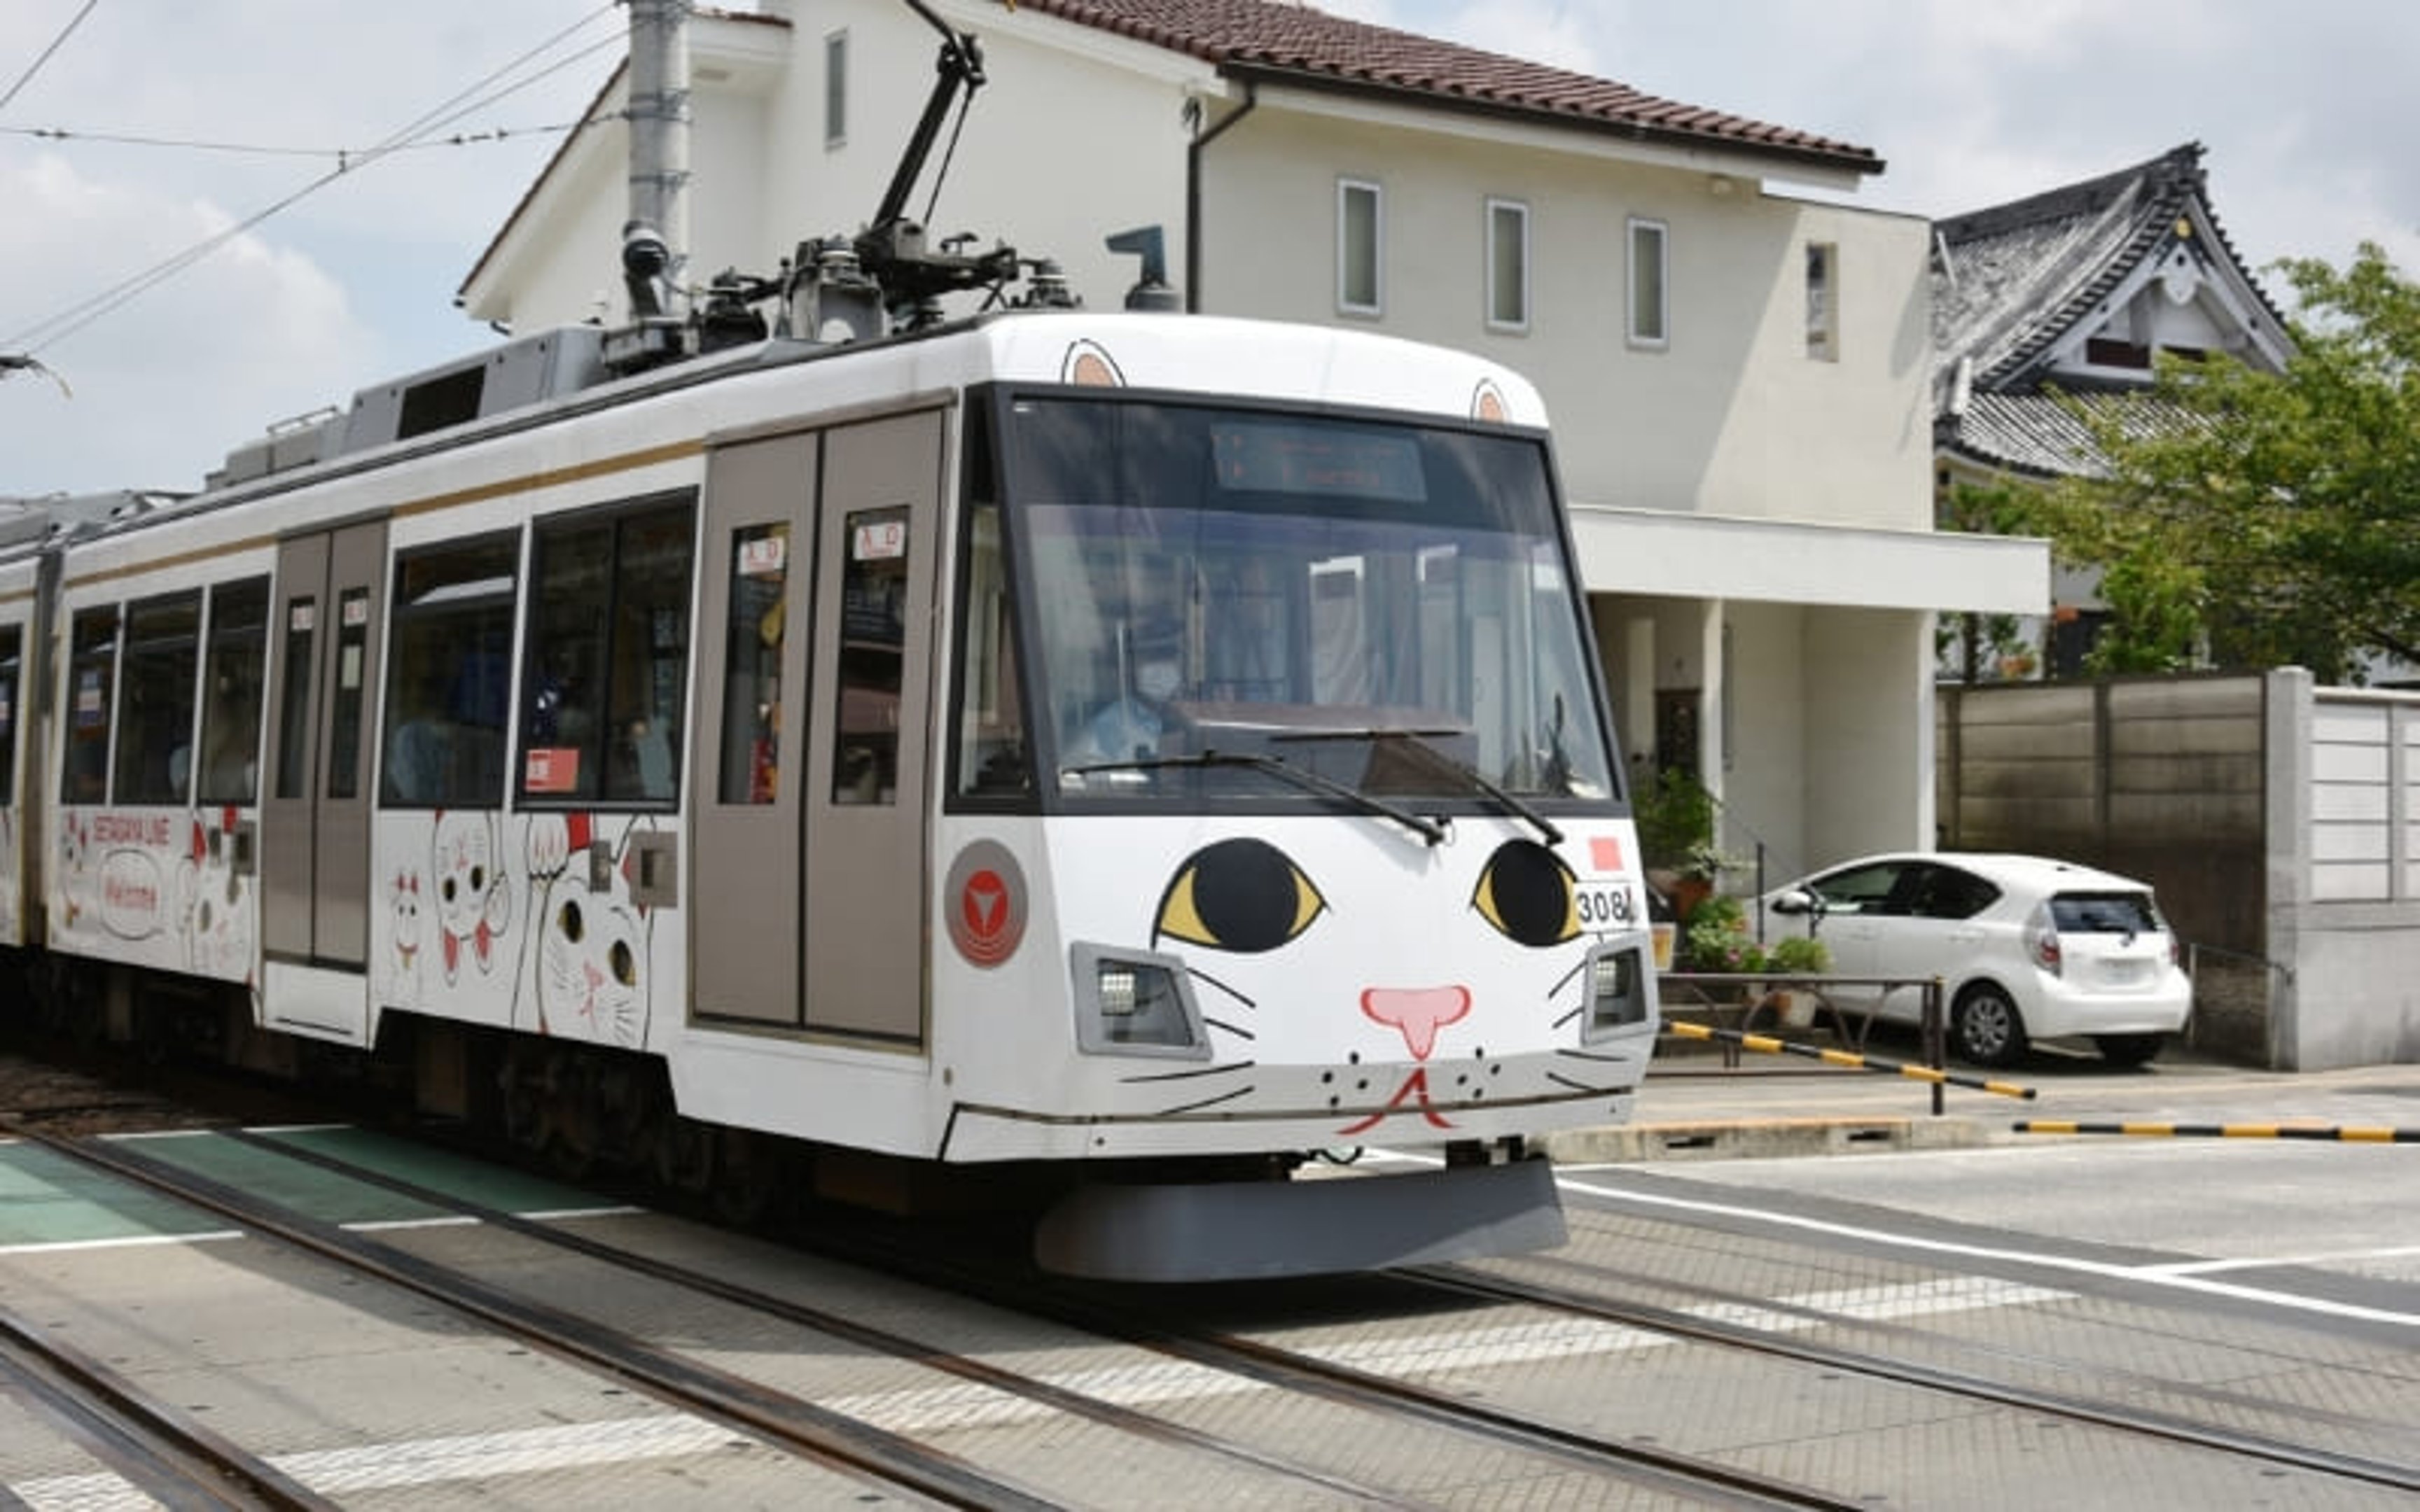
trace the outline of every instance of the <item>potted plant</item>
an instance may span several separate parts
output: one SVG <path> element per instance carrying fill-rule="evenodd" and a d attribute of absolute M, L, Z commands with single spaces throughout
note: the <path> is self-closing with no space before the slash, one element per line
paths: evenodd
<path fill-rule="evenodd" d="M 1823 975 L 1830 969 L 1831 958 L 1827 945 L 1812 934 L 1793 934 L 1781 937 L 1763 952 L 1762 970 L 1776 976 L 1805 977 Z M 1817 995 L 1808 990 L 1784 985 L 1770 990 L 1779 1022 L 1791 1027 L 1805 1027 L 1812 1024 L 1818 1003 Z"/>
<path fill-rule="evenodd" d="M 1670 901 L 1676 919 L 1684 927 L 1700 903 L 1711 894 L 1729 861 L 1714 845 L 1716 800 L 1691 773 L 1670 768 L 1634 794 L 1633 813 L 1638 836 L 1641 864 L 1652 886 Z"/>

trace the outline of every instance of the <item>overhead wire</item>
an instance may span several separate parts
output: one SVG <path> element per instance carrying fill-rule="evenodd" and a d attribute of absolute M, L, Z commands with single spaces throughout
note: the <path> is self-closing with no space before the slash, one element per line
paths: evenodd
<path fill-rule="evenodd" d="M 418 145 L 455 121 L 487 108 L 608 47 L 619 45 L 619 36 L 590 44 L 510 85 L 481 96 L 479 91 L 551 49 L 618 7 L 611 0 L 428 110 L 359 154 L 340 155 L 336 166 L 247 217 L 96 294 L 0 341 L 0 347 L 28 354 L 46 349 L 209 256 L 212 252 L 343 177 L 396 152 Z M 576 124 L 575 129 L 597 123 L 591 118 Z"/>
<path fill-rule="evenodd" d="M 85 4 L 0 98 L 0 109 L 4 109 L 40 70 L 97 6 L 99 0 L 85 0 Z"/>

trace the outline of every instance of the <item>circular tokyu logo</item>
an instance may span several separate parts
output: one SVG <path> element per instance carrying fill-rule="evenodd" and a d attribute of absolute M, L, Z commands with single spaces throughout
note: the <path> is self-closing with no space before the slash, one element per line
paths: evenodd
<path fill-rule="evenodd" d="M 953 944 L 963 958 L 975 966 L 987 969 L 1002 964 L 1013 955 L 1021 941 L 1029 912 L 1028 892 L 1020 866 L 1007 847 L 988 840 L 975 841 L 960 853 L 948 873 L 944 893 L 948 932 Z"/>

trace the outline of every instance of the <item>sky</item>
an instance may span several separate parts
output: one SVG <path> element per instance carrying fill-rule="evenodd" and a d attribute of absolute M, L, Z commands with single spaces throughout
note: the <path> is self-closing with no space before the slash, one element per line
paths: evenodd
<path fill-rule="evenodd" d="M 0 356 L 31 354 L 48 370 L 0 377 L 0 499 L 133 487 L 189 490 L 235 446 L 368 386 L 477 349 L 494 338 L 452 306 L 462 278 L 621 56 L 626 13 L 597 0 L 415 0 L 407 5 L 282 0 L 0 0 Z M 2420 277 L 2420 10 L 2406 0 L 2035 0 L 2023 7 L 1910 0 L 1320 0 L 1331 11 L 1612 78 L 1646 92 L 1869 147 L 1888 166 L 1851 197 L 1874 208 L 1943 217 L 2105 173 L 2199 140 L 2221 223 L 2256 270 L 2287 255 L 2346 263 L 2366 239 Z"/>

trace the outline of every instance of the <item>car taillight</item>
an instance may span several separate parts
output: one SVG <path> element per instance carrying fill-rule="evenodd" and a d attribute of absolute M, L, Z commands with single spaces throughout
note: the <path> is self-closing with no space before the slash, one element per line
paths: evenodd
<path fill-rule="evenodd" d="M 2046 906 L 2037 908 L 2028 923 L 2027 933 L 2028 953 L 2040 968 L 2055 976 L 2063 975 L 2063 955 L 2058 935 Z"/>

